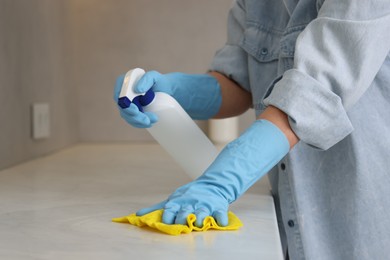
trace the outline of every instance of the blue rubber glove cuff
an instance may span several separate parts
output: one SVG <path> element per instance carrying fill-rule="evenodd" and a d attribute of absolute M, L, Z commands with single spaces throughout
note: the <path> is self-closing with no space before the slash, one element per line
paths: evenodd
<path fill-rule="evenodd" d="M 269 121 L 265 120 L 257 120 L 237 139 L 227 145 L 221 152 L 216 159 L 205 172 L 204 174 L 197 179 L 177 189 L 167 200 L 148 208 L 138 211 L 136 215 L 143 215 L 158 209 L 164 208 L 163 218 L 162 221 L 167 224 L 186 224 L 186 217 L 193 212 L 197 217 L 195 225 L 201 228 L 204 218 L 208 216 L 213 216 L 219 225 L 224 226 L 228 225 L 227 213 L 229 204 L 233 202 L 237 199 L 251 186 L 262 177 L 284 157 L 288 152 L 290 147 L 287 139 L 281 130 Z"/>
<path fill-rule="evenodd" d="M 192 119 L 201 120 L 205 120 L 213 117 L 219 110 L 222 103 L 222 96 L 220 86 L 216 78 L 207 74 L 197 74 L 195 75 L 176 72 L 167 74 L 161 74 L 155 71 L 149 71 L 138 82 L 135 87 L 135 92 L 143 93 L 152 88 L 156 92 L 164 92 L 174 97 L 183 108 L 190 116 Z"/>
<path fill-rule="evenodd" d="M 210 166 L 203 175 L 196 180 L 206 184 L 212 184 L 218 187 L 228 202 L 232 203 L 238 198 L 250 187 L 258 180 L 266 174 L 289 152 L 290 146 L 286 137 L 280 129 L 272 123 L 267 120 L 257 120 L 237 139 L 228 144 L 222 151 L 214 162 Z"/>

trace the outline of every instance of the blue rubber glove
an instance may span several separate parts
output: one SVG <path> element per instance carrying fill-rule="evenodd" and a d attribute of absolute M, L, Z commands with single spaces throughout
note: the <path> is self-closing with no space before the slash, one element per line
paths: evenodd
<path fill-rule="evenodd" d="M 269 121 L 265 120 L 257 120 L 237 139 L 227 145 L 201 177 L 179 188 L 166 200 L 151 207 L 140 210 L 136 213 L 139 217 L 158 209 L 164 209 L 162 221 L 167 224 L 187 224 L 186 217 L 193 212 L 197 217 L 195 225 L 202 228 L 204 218 L 211 215 L 221 227 L 228 225 L 228 218 L 227 213 L 229 204 L 233 202 L 238 198 L 251 186 L 281 160 L 289 151 L 289 142 L 281 130 Z"/>
<path fill-rule="evenodd" d="M 217 79 L 207 74 L 194 75 L 175 72 L 175 73 L 164 74 L 154 71 L 149 71 L 139 80 L 134 89 L 135 93 L 144 93 L 151 88 L 156 92 L 164 92 L 175 98 L 192 119 L 201 120 L 209 119 L 218 112 L 222 102 L 221 90 Z M 122 117 L 130 124 L 135 127 L 142 128 L 151 127 L 158 119 L 154 113 L 143 113 L 139 111 L 136 105 L 132 104 L 126 109 L 119 108 Z M 116 82 L 114 90 L 114 100 L 117 102 L 124 78 L 124 75 L 121 75 Z"/>

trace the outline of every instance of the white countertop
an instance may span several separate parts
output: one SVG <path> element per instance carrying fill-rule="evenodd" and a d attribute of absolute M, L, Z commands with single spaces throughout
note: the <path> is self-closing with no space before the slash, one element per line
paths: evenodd
<path fill-rule="evenodd" d="M 73 259 L 153 259 L 210 259 L 248 259 L 283 260 L 272 196 L 250 191 L 229 207 L 245 224 L 239 231 L 218 231 L 196 232 L 186 235 L 172 236 L 129 225 L 110 222 L 112 218 L 130 214 L 141 208 L 149 206 L 164 199 L 176 188 L 190 180 L 165 152 L 157 144 L 80 144 L 51 155 L 18 165 L 0 172 L 0 259 Z"/>

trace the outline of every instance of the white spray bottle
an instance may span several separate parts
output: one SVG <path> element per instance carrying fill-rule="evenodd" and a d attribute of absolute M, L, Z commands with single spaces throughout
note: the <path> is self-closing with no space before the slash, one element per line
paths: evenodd
<path fill-rule="evenodd" d="M 145 73 L 143 69 L 136 68 L 128 72 L 125 76 L 121 91 L 119 96 L 118 103 L 122 108 L 126 108 L 132 103 L 136 104 L 141 111 L 157 113 L 158 121 L 150 128 L 146 128 L 149 132 L 156 140 L 174 159 L 193 180 L 201 175 L 214 160 L 219 153 L 216 148 L 196 124 L 173 97 L 163 92 L 158 92 L 154 93 L 152 88 L 143 95 L 134 92 L 133 88 L 136 83 Z"/>

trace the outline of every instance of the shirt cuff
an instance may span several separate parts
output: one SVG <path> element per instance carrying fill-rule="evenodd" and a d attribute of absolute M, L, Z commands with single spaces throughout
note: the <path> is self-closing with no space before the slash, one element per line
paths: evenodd
<path fill-rule="evenodd" d="M 328 149 L 340 141 L 353 131 L 353 127 L 343 106 L 341 98 L 330 90 L 323 87 L 320 83 L 310 76 L 295 69 L 292 69 L 285 72 L 282 79 L 273 86 L 273 89 L 268 91 L 269 95 L 262 101 L 266 106 L 271 105 L 276 107 L 283 111 L 288 115 L 291 128 L 301 140 L 311 146 L 324 150 Z"/>

